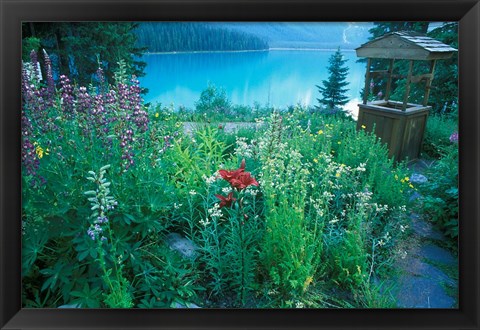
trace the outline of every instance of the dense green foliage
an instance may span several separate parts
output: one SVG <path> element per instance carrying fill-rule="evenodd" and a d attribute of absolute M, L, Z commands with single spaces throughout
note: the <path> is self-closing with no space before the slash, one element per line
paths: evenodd
<path fill-rule="evenodd" d="M 316 86 L 323 97 L 321 99 L 317 99 L 319 103 L 325 105 L 328 110 L 333 110 L 340 106 L 345 105 L 348 101 L 348 97 L 346 96 L 347 88 L 344 88 L 349 84 L 346 80 L 348 72 L 348 68 L 346 65 L 347 60 L 343 56 L 339 47 L 336 52 L 329 57 L 329 65 L 327 69 L 329 74 L 328 79 L 322 81 L 322 86 Z"/>
<path fill-rule="evenodd" d="M 74 86 L 63 76 L 60 89 L 50 90 L 50 81 L 39 81 L 34 72 L 24 72 L 22 119 L 22 186 L 23 256 L 22 261 L 23 303 L 24 307 L 56 307 L 65 304 L 87 307 L 170 307 L 195 303 L 204 307 L 380 307 L 393 306 L 387 295 L 380 296 L 373 283 L 389 272 L 396 259 L 401 257 L 408 193 L 415 188 L 404 179 L 408 175 L 404 164 L 395 165 L 388 159 L 386 149 L 371 133 L 356 130 L 353 121 L 324 116 L 301 107 L 294 107 L 257 118 L 257 124 L 237 134 L 204 121 L 188 131 L 174 112 L 146 108 L 141 100 L 138 81 L 129 77 L 123 63 L 119 63 L 114 84 L 87 88 Z M 197 246 L 188 256 L 171 249 L 169 243 L 172 232 L 186 236 Z"/>
<path fill-rule="evenodd" d="M 455 53 L 450 59 L 442 60 L 438 60 L 436 64 L 434 76 L 429 97 L 428 105 L 431 105 L 433 113 L 456 113 L 458 106 L 458 55 Z M 371 40 L 390 32 L 399 31 L 413 31 L 421 33 L 440 41 L 454 48 L 458 48 L 458 22 L 447 22 L 427 33 L 429 22 L 405 23 L 401 22 L 375 23 L 375 27 L 369 30 L 372 35 Z M 420 104 L 423 102 L 425 90 L 425 81 L 410 84 L 409 102 Z M 405 91 L 406 79 L 392 80 L 392 93 L 391 98 L 395 100 L 403 100 Z M 386 86 L 386 79 L 375 79 L 371 86 L 370 95 L 373 97 L 380 92 L 385 94 Z M 428 73 L 430 69 L 430 63 L 426 61 L 415 61 L 412 74 L 417 75 Z M 408 72 L 408 61 L 404 60 L 396 60 L 394 67 L 394 73 L 401 75 L 406 76 Z M 376 59 L 372 59 L 372 63 L 371 70 L 386 70 L 388 67 L 388 60 Z"/>
<path fill-rule="evenodd" d="M 453 132 L 458 132 L 458 118 L 454 115 L 440 115 L 438 114 L 429 116 L 427 122 L 424 138 L 422 149 L 423 156 L 427 158 L 438 159 L 442 157 L 442 150 L 451 144 L 450 137 Z"/>
<path fill-rule="evenodd" d="M 222 51 L 245 50 L 263 50 L 268 49 L 268 43 L 260 38 L 249 34 L 215 26 L 215 25 L 198 22 L 145 22 L 140 24 L 134 31 L 138 38 L 138 45 L 147 48 L 149 52 L 201 51 Z"/>
<path fill-rule="evenodd" d="M 122 60 L 126 65 L 128 73 L 140 77 L 144 75 L 145 63 L 137 59 L 142 55 L 143 49 L 136 46 L 136 36 L 133 32 L 137 25 L 129 22 L 31 22 L 22 24 L 23 56 L 23 61 L 30 61 L 29 54 L 33 50 L 42 57 L 42 49 L 46 50 L 52 60 L 53 70 L 59 76 L 61 72 L 74 79 L 81 85 L 87 85 L 91 83 L 93 77 L 99 66 L 103 67 L 108 83 L 113 83 L 113 73 L 118 67 L 117 63 Z"/>
<path fill-rule="evenodd" d="M 429 218 L 450 240 L 447 244 L 456 250 L 458 243 L 458 213 L 459 202 L 458 165 L 459 159 L 458 136 L 458 120 L 455 116 L 439 115 L 435 115 L 428 119 L 423 148 L 426 155 L 431 158 L 432 164 L 424 173 L 429 180 L 419 186 L 419 190 L 423 197 L 419 200 L 420 205 Z"/>
<path fill-rule="evenodd" d="M 432 105 L 432 112 L 438 114 L 456 114 L 458 109 L 458 54 L 454 53 L 450 59 L 442 60 L 438 60 L 435 67 L 434 79 L 432 82 L 432 87 L 429 98 L 428 105 Z M 458 22 L 452 22 L 450 23 L 445 23 L 441 26 L 429 32 L 427 35 L 452 47 L 458 49 Z M 418 103 L 422 103 L 425 90 L 425 81 L 411 85 L 409 102 Z M 414 64 L 414 74 L 421 74 L 429 72 L 429 63 L 426 61 L 421 61 Z M 405 78 L 397 82 L 398 87 L 391 96 L 395 99 L 402 99 L 405 91 Z M 408 70 L 406 61 L 398 63 L 395 69 L 401 74 L 407 75 Z"/>
<path fill-rule="evenodd" d="M 441 157 L 426 173 L 429 179 L 429 181 L 419 186 L 422 194 L 421 205 L 431 221 L 448 237 L 451 239 L 447 244 L 456 250 L 458 243 L 458 232 L 459 228 L 458 224 L 459 208 L 458 200 L 459 196 L 458 177 L 458 145 L 454 142 L 449 146 L 441 148 Z"/>

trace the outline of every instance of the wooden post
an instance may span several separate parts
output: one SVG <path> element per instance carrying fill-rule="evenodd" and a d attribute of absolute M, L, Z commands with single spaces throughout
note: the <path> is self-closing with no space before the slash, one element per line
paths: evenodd
<path fill-rule="evenodd" d="M 386 87 L 385 100 L 386 101 L 388 101 L 390 96 L 391 90 L 392 77 L 393 73 L 394 59 L 391 59 L 390 61 L 388 73 L 388 79 Z"/>
<path fill-rule="evenodd" d="M 409 67 L 409 69 L 406 84 L 404 98 L 403 102 L 402 111 L 406 111 L 408 99 L 410 91 L 410 86 L 412 74 L 413 66 L 413 60 L 410 60 Z"/>
<path fill-rule="evenodd" d="M 430 64 L 430 71 L 431 77 L 427 79 L 425 88 L 425 92 L 423 102 L 423 106 L 426 106 L 428 102 L 430 92 L 431 88 L 432 81 L 434 77 L 434 72 L 436 64 L 436 60 L 432 60 Z"/>
<path fill-rule="evenodd" d="M 368 97 L 369 93 L 370 75 L 371 58 L 368 58 L 367 60 L 367 64 L 365 80 L 365 86 L 363 98 L 363 104 L 366 104 L 367 102 Z"/>

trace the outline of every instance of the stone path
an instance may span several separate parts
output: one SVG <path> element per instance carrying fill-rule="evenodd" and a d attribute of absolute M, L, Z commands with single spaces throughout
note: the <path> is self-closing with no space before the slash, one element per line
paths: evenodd
<path fill-rule="evenodd" d="M 458 257 L 454 255 L 448 250 L 442 247 L 442 242 L 446 241 L 444 235 L 418 214 L 412 213 L 410 216 L 413 235 L 411 238 L 410 246 L 406 258 L 401 261 L 398 266 L 400 273 L 395 280 L 397 288 L 392 292 L 400 308 L 458 308 Z M 427 164 L 418 163 L 410 168 L 417 174 L 422 171 L 422 167 Z M 419 194 L 411 197 L 416 198 L 420 197 Z"/>

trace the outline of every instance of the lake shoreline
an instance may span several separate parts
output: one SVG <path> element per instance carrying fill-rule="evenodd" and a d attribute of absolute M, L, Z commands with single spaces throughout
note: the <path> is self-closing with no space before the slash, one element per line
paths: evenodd
<path fill-rule="evenodd" d="M 216 50 L 204 51 L 184 51 L 162 52 L 146 52 L 142 55 L 161 55 L 166 54 L 164 55 L 171 54 L 191 54 L 222 53 L 241 53 L 258 52 L 281 51 L 327 51 L 332 52 L 330 51 L 335 51 L 338 49 L 320 48 L 297 48 L 277 47 L 279 48 L 274 48 L 255 50 L 222 50 L 214 51 Z M 341 52 L 354 52 L 356 49 L 342 49 Z"/>

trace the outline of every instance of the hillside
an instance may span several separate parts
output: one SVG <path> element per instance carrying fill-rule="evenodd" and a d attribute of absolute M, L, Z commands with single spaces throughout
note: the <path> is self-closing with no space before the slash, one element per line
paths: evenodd
<path fill-rule="evenodd" d="M 373 25 L 372 23 L 359 23 L 337 22 L 322 23 L 312 22 L 233 22 L 225 23 L 211 23 L 212 25 L 235 31 L 239 31 L 259 37 L 267 41 L 270 48 L 320 48 L 333 49 L 339 47 L 343 49 L 354 49 L 367 41 L 370 35 L 368 31 Z"/>
<path fill-rule="evenodd" d="M 196 51 L 212 50 L 216 51 L 229 50 L 250 50 L 270 48 L 310 48 L 333 49 L 340 47 L 344 49 L 354 49 L 368 40 L 369 34 L 368 30 L 372 27 L 373 23 L 359 23 L 337 22 L 322 23 L 314 22 L 184 22 L 149 22 L 140 24 L 136 31 L 139 46 L 147 48 L 149 52 Z"/>

